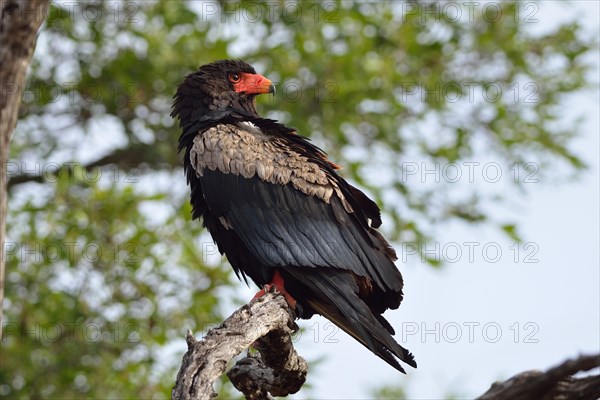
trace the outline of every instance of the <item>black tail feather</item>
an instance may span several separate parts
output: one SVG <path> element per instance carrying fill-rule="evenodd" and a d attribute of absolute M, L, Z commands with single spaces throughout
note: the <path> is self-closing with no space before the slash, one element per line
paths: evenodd
<path fill-rule="evenodd" d="M 292 282 L 286 278 L 286 287 L 297 300 L 328 319 L 365 346 L 371 351 L 399 371 L 406 373 L 395 357 L 416 368 L 416 363 L 412 354 L 396 342 L 390 333 L 394 331 L 390 324 L 380 315 L 375 315 L 363 300 L 358 297 L 358 287 L 351 273 L 341 270 L 328 269 L 325 273 L 317 268 L 284 267 L 285 272 L 290 275 Z"/>

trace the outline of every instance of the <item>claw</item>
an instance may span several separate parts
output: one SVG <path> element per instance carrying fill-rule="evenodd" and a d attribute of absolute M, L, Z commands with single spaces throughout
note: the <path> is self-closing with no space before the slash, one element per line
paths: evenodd
<path fill-rule="evenodd" d="M 296 310 L 297 305 L 297 301 L 285 290 L 283 278 L 279 272 L 280 271 L 275 271 L 271 283 L 265 285 L 253 298 L 254 299 L 263 296 L 267 293 L 276 291 L 282 294 L 289 306 L 292 310 Z"/>

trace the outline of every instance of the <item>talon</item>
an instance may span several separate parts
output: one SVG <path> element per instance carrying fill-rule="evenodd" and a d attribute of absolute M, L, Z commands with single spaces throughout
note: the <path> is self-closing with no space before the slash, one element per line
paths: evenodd
<path fill-rule="evenodd" d="M 253 300 L 263 296 L 267 293 L 264 288 L 262 289 L 258 292 L 256 293 L 252 299 Z"/>
<path fill-rule="evenodd" d="M 262 289 L 253 297 L 253 300 L 259 297 L 263 296 L 267 293 L 277 291 L 283 295 L 288 305 L 292 310 L 296 310 L 297 305 L 297 301 L 285 290 L 283 278 L 280 273 L 276 270 L 273 276 L 271 283 L 264 285 Z"/>

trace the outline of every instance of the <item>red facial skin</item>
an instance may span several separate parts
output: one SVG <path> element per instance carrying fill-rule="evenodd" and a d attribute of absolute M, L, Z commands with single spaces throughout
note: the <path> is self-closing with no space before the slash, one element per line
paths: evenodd
<path fill-rule="evenodd" d="M 254 94 L 260 94 L 273 93 L 275 92 L 275 88 L 273 84 L 270 80 L 259 74 L 241 73 L 230 74 L 228 78 L 233 85 L 235 91 L 239 93 Z"/>

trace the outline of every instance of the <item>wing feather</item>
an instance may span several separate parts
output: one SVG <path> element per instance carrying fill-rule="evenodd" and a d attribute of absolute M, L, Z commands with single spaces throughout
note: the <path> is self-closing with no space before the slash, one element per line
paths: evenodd
<path fill-rule="evenodd" d="M 383 249 L 383 244 L 376 242 L 380 239 L 368 232 L 358 221 L 345 211 L 338 198 L 333 196 L 329 204 L 316 197 L 300 192 L 290 184 L 280 185 L 265 182 L 256 176 L 249 179 L 236 175 L 222 173 L 218 171 L 205 170 L 200 178 L 208 208 L 217 215 L 226 217 L 233 229 L 255 257 L 267 266 L 276 267 L 285 265 L 311 267 L 332 267 L 351 271 L 358 275 L 372 279 L 382 291 L 402 291 L 402 278 L 392 260 Z"/>

